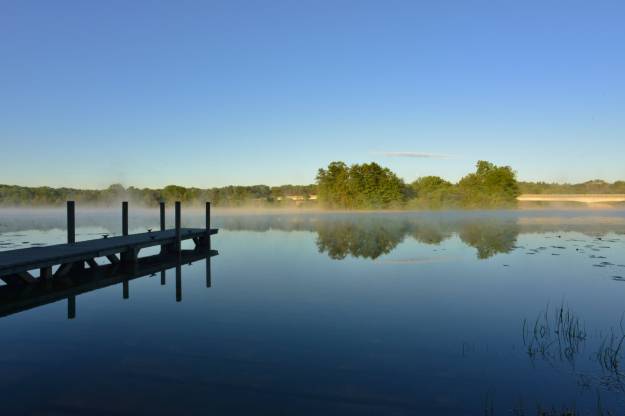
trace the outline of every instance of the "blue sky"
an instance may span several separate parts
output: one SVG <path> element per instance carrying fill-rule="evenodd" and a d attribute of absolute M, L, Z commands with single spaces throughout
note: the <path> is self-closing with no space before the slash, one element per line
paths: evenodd
<path fill-rule="evenodd" d="M 456 181 L 480 159 L 513 166 L 522 180 L 577 181 L 600 178 L 612 181 L 625 178 L 625 2 L 581 1 L 241 1 L 0 1 L 0 184 L 103 187 L 117 181 L 127 185 L 156 187 L 171 184 L 206 187 L 234 184 L 312 183 L 317 169 L 336 159 L 354 163 L 375 161 L 392 169 L 408 181 L 431 173 Z"/>

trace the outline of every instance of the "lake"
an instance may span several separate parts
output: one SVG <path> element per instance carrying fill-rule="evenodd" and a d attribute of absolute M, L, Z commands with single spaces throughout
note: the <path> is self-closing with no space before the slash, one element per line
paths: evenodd
<path fill-rule="evenodd" d="M 175 270 L 144 277 L 129 282 L 126 299 L 120 283 L 76 296 L 75 315 L 69 320 L 66 299 L 0 318 L 3 414 L 226 414 L 535 415 L 538 409 L 574 409 L 581 414 L 625 414 L 625 346 L 621 347 L 625 332 L 625 211 L 535 211 L 411 213 L 260 213 L 216 212 L 212 223 L 221 230 L 211 241 L 219 256 L 181 266 L 181 286 L 176 297 Z M 64 210 L 5 210 L 0 211 L 0 251 L 66 241 Z M 119 211 L 77 209 L 77 240 L 101 238 L 100 234 L 120 234 L 121 222 Z M 158 210 L 131 210 L 130 233 L 158 227 Z M 183 226 L 203 226 L 203 212 L 183 210 Z"/>

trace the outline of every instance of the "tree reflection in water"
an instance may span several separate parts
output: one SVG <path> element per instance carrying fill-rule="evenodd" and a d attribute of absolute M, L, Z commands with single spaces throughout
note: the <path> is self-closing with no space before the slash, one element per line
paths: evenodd
<path fill-rule="evenodd" d="M 593 236 L 613 232 L 619 234 L 625 234 L 625 221 L 602 223 L 592 219 L 571 221 L 564 217 L 545 218 L 519 215 L 515 213 L 440 213 L 403 213 L 325 213 L 253 215 L 222 217 L 223 228 L 231 230 L 266 231 L 270 230 L 293 231 L 308 231 L 317 234 L 316 243 L 318 250 L 333 259 L 344 259 L 348 257 L 375 259 L 392 251 L 405 239 L 411 239 L 427 245 L 438 245 L 456 236 L 465 244 L 477 250 L 476 257 L 480 259 L 487 259 L 499 254 L 514 251 L 519 233 L 570 232 L 574 231 Z"/>
<path fill-rule="evenodd" d="M 477 249 L 477 257 L 480 259 L 486 259 L 500 253 L 507 253 L 513 250 L 515 246 L 519 232 L 519 228 L 516 222 L 503 220 L 493 221 L 495 220 L 480 220 L 463 224 L 459 232 L 460 239 L 466 244 Z"/>
<path fill-rule="evenodd" d="M 406 224 L 398 221 L 384 221 L 370 219 L 362 221 L 356 221 L 346 220 L 322 222 L 317 224 L 316 231 L 318 235 L 316 243 L 320 252 L 327 252 L 329 257 L 333 259 L 343 259 L 348 256 L 375 259 L 384 254 L 390 253 L 404 238 L 409 231 Z"/>
<path fill-rule="evenodd" d="M 438 245 L 455 234 L 466 244 L 477 249 L 477 257 L 482 260 L 500 253 L 506 253 L 513 250 L 519 233 L 518 227 L 514 221 L 499 219 L 477 219 L 446 222 L 440 221 L 374 217 L 363 219 L 357 218 L 317 222 L 315 231 L 318 233 L 317 246 L 320 252 L 326 252 L 332 259 L 342 259 L 348 256 L 359 258 L 375 259 L 382 255 L 389 253 L 408 236 L 424 244 Z"/>

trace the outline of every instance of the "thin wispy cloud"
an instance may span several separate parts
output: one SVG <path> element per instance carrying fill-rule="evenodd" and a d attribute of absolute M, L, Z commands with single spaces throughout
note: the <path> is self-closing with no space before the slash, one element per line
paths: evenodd
<path fill-rule="evenodd" d="M 400 151 L 384 151 L 382 152 L 373 152 L 376 154 L 388 157 L 397 157 L 412 158 L 435 159 L 446 159 L 453 158 L 453 155 L 422 152 Z"/>

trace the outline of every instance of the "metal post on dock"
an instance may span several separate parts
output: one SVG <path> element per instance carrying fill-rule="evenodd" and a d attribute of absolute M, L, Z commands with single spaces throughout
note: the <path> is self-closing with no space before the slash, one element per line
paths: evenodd
<path fill-rule="evenodd" d="M 75 201 L 67 201 L 67 241 L 69 245 L 75 243 Z"/>
<path fill-rule="evenodd" d="M 128 202 L 123 200 L 122 205 L 122 235 L 127 237 L 128 233 Z"/>
<path fill-rule="evenodd" d="M 123 282 L 123 299 L 129 299 L 129 281 L 128 279 L 124 279 Z"/>
<path fill-rule="evenodd" d="M 181 248 L 181 205 L 180 201 L 176 201 L 175 204 L 175 227 L 176 245 L 176 249 L 180 254 Z"/>
<path fill-rule="evenodd" d="M 162 270 L 161 272 L 160 283 L 161 285 L 165 285 L 166 283 L 166 270 Z"/>
<path fill-rule="evenodd" d="M 160 231 L 165 231 L 166 227 L 165 218 L 165 202 L 161 202 L 159 203 L 160 213 Z"/>

